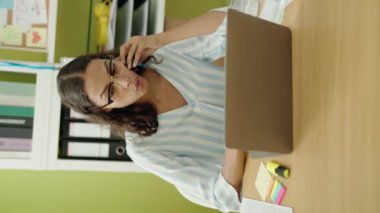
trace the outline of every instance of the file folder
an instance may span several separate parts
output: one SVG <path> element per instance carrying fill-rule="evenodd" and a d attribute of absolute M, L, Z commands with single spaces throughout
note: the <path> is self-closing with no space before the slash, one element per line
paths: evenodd
<path fill-rule="evenodd" d="M 62 105 L 61 116 L 59 150 L 59 154 L 58 158 L 63 159 L 97 160 L 126 161 L 131 161 L 131 160 L 126 151 L 126 144 L 124 139 L 114 134 L 110 125 L 104 125 L 87 122 L 84 116 Z"/>

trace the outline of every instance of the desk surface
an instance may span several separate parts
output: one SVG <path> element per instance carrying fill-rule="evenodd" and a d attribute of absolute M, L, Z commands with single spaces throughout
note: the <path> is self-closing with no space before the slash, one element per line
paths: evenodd
<path fill-rule="evenodd" d="M 307 213 L 313 212 L 317 213 L 360 212 L 372 213 L 380 211 L 380 151 L 380 15 L 380 1 L 370 0 L 357 1 L 351 0 L 293 0 L 292 4 L 288 7 L 284 23 L 292 29 L 293 65 L 294 149 L 293 154 L 261 159 L 248 159 L 243 182 L 243 196 L 259 199 L 254 183 L 260 161 L 275 160 L 291 168 L 291 177 L 283 182 L 288 190 L 282 205 L 294 207 L 294 212 Z"/>

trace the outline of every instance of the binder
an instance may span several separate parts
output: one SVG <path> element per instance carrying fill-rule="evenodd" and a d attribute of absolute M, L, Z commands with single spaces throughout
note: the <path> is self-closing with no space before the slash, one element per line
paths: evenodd
<path fill-rule="evenodd" d="M 71 109 L 70 110 L 70 118 L 75 119 L 83 120 L 87 118 L 87 116 L 75 111 Z"/>
<path fill-rule="evenodd" d="M 0 115 L 0 127 L 17 127 L 28 128 L 32 128 L 33 126 L 33 118 L 29 117 L 8 116 L 4 115 Z"/>
<path fill-rule="evenodd" d="M 111 3 L 109 13 L 109 19 L 107 31 L 107 42 L 105 48 L 106 52 L 108 50 L 113 50 L 115 47 L 115 36 L 116 20 L 117 6 L 117 2 L 118 1 L 114 0 Z"/>
<path fill-rule="evenodd" d="M 117 11 L 116 27 L 115 36 L 115 47 L 119 47 L 124 43 L 128 41 L 131 36 L 132 32 L 132 19 L 133 15 L 134 1 L 132 0 L 128 0 L 128 1 L 121 5 L 120 6 Z"/>
<path fill-rule="evenodd" d="M 3 159 L 30 159 L 31 157 L 31 152 L 23 152 L 7 151 L 0 151 L 0 158 Z"/>
<path fill-rule="evenodd" d="M 108 158 L 109 156 L 109 148 L 110 150 L 109 144 L 105 143 L 93 143 L 85 142 L 87 143 L 82 142 L 78 142 L 68 141 L 67 144 L 67 156 L 82 157 L 91 157 Z"/>
<path fill-rule="evenodd" d="M 32 151 L 32 139 L 16 138 L 10 138 L 0 137 L 0 151 L 13 151 L 24 152 L 28 152 Z"/>
<path fill-rule="evenodd" d="M 131 161 L 130 157 L 127 154 L 125 148 L 126 144 L 124 139 L 116 135 L 114 135 L 110 125 L 103 125 L 87 122 L 83 117 L 83 115 L 79 114 L 64 106 L 62 106 L 61 114 L 60 133 L 58 158 L 63 159 L 95 160 L 116 161 Z"/>
<path fill-rule="evenodd" d="M 149 6 L 149 1 L 147 0 L 135 0 L 134 5 L 135 3 L 135 8 L 133 12 L 132 31 L 132 36 L 139 35 L 147 35 L 148 24 Z"/>
<path fill-rule="evenodd" d="M 152 34 L 156 34 L 164 31 L 164 25 L 161 23 L 164 23 L 165 11 L 165 0 L 152 0 L 149 2 L 149 6 L 148 25 L 148 35 Z"/>
<path fill-rule="evenodd" d="M 0 80 L 0 95 L 20 96 L 25 97 L 33 97 L 34 99 L 36 88 L 36 87 L 35 83 L 26 83 L 18 82 L 2 81 L 4 80 L 3 78 L 1 82 Z"/>
<path fill-rule="evenodd" d="M 6 127 L 2 126 L 4 127 L 0 127 L 0 137 L 7 138 L 32 138 L 33 129 L 31 128 L 24 128 L 10 127 Z"/>
<path fill-rule="evenodd" d="M 14 106 L 0 105 L 0 116 L 8 116 L 25 117 L 31 117 L 31 119 L 34 115 L 34 108 L 32 107 L 20 107 Z"/>
<path fill-rule="evenodd" d="M 15 159 L 31 159 L 33 129 L 36 86 L 36 81 L 37 75 L 35 74 L 26 73 L 8 72 L 0 70 L 0 150 L 0 158 Z"/>
<path fill-rule="evenodd" d="M 0 94 L 0 105 L 16 106 L 27 107 L 34 107 L 35 98 L 34 97 L 18 96 L 8 95 Z"/>
<path fill-rule="evenodd" d="M 69 136 L 74 137 L 88 137 L 105 138 L 109 138 L 111 134 L 110 129 L 110 125 L 103 125 L 91 123 L 87 123 L 71 122 L 69 126 Z"/>
<path fill-rule="evenodd" d="M 124 141 L 110 140 L 112 141 L 98 141 L 89 139 L 85 141 L 75 140 L 74 138 L 69 140 L 63 140 L 61 143 L 61 147 L 60 158 L 67 159 L 75 159 L 98 160 L 102 160 L 125 161 L 131 161 L 130 157 L 127 154 L 125 147 L 126 145 Z"/>

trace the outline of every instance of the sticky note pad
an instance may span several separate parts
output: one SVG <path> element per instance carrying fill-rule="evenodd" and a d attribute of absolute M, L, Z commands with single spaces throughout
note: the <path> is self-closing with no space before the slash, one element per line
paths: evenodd
<path fill-rule="evenodd" d="M 286 191 L 286 187 L 284 186 L 283 186 L 280 191 L 277 197 L 275 202 L 280 205 L 282 201 L 284 196 L 285 196 Z"/>
<path fill-rule="evenodd" d="M 46 48 L 47 44 L 47 28 L 39 27 L 40 28 L 34 27 L 31 28 L 31 29 L 27 31 L 26 44 L 27 47 L 31 47 Z"/>
<path fill-rule="evenodd" d="M 282 201 L 284 196 L 285 196 L 286 191 L 286 187 L 281 184 L 281 183 L 276 180 L 275 181 L 272 188 L 270 195 L 271 200 L 277 204 L 281 204 Z"/>
<path fill-rule="evenodd" d="M 7 25 L 3 27 L 0 32 L 1 33 L 2 43 L 6 45 L 12 45 L 21 46 L 22 44 L 22 29 L 19 27 L 17 26 Z"/>
<path fill-rule="evenodd" d="M 256 178 L 255 185 L 257 189 L 259 194 L 263 201 L 265 201 L 267 196 L 271 190 L 274 180 L 273 179 L 267 170 L 263 162 L 260 165 L 260 167 Z"/>

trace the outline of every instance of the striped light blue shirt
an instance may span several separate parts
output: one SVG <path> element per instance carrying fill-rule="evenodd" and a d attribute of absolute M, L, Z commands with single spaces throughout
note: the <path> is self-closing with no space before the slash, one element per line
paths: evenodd
<path fill-rule="evenodd" d="M 226 39 L 226 17 L 214 33 L 207 35 L 192 38 L 170 44 L 157 50 L 154 55 L 158 58 L 164 58 L 161 64 L 149 63 L 148 67 L 157 71 L 173 85 L 187 101 L 188 105 L 158 115 L 159 127 L 157 133 L 151 136 L 136 139 L 133 134 L 126 133 L 127 149 L 129 155 L 136 164 L 173 184 L 184 197 L 198 204 L 225 212 L 232 211 L 239 211 L 240 203 L 237 192 L 221 175 L 221 169 L 223 164 L 225 148 L 224 137 L 224 112 L 225 78 L 224 68 L 213 65 L 211 62 L 224 56 Z"/>

